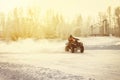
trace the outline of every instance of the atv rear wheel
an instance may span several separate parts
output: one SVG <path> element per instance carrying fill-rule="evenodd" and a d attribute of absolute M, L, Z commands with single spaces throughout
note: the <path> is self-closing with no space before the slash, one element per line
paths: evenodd
<path fill-rule="evenodd" d="M 84 51 L 84 46 L 83 45 L 79 48 L 82 48 L 80 50 L 82 54 Z"/>
<path fill-rule="evenodd" d="M 71 50 L 72 53 L 74 53 L 74 47 L 72 47 Z"/>

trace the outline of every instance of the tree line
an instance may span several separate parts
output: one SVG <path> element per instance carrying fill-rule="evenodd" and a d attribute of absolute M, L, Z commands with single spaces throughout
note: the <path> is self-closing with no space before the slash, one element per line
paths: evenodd
<path fill-rule="evenodd" d="M 39 14 L 41 14 L 41 11 L 39 7 L 29 7 L 25 9 L 20 7 L 19 8 L 15 8 L 12 10 L 7 14 L 0 12 L 0 37 L 1 37 L 6 40 L 15 40 L 29 38 L 41 39 L 44 38 L 50 39 L 57 38 L 65 39 L 71 34 L 78 37 L 83 36 L 97 35 L 101 35 L 102 36 L 111 34 L 115 36 L 120 37 L 120 7 L 115 8 L 112 12 L 111 6 L 110 8 L 109 6 L 105 13 L 102 12 L 98 13 L 97 22 L 97 23 L 92 20 L 91 16 L 88 16 L 87 19 L 84 19 L 81 14 L 77 15 L 71 22 L 67 22 L 63 16 L 62 14 L 57 13 L 53 10 L 48 10 L 44 15 L 44 16 Z"/>

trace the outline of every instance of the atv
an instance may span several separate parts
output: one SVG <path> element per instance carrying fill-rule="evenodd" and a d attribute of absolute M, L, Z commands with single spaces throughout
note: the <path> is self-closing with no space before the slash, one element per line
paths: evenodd
<path fill-rule="evenodd" d="M 84 51 L 84 47 L 82 42 L 78 42 L 78 40 L 73 41 L 75 42 L 68 43 L 70 42 L 66 43 L 65 50 L 66 51 L 71 51 L 73 53 L 78 52 L 79 49 L 82 54 Z"/>

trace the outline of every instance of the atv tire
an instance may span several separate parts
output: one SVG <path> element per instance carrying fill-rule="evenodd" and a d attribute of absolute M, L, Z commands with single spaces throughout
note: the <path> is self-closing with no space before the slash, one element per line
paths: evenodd
<path fill-rule="evenodd" d="M 69 47 L 67 45 L 65 48 L 65 51 L 69 51 Z"/>
<path fill-rule="evenodd" d="M 74 53 L 74 47 L 72 47 L 71 50 L 72 53 Z"/>
<path fill-rule="evenodd" d="M 84 47 L 83 44 L 80 48 L 82 49 L 80 50 L 82 54 L 84 51 Z"/>

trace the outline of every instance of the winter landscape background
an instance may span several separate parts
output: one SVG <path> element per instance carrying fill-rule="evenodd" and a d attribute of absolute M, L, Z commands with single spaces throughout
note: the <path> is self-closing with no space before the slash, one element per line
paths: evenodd
<path fill-rule="evenodd" d="M 0 0 L 0 80 L 120 80 L 120 0 L 89 0 L 91 1 L 83 0 L 10 0 L 12 1 L 6 0 Z M 72 34 L 75 37 L 79 38 L 79 41 L 83 43 L 85 49 L 84 53 L 75 52 L 77 53 L 66 52 L 65 49 L 66 43 L 68 42 L 67 38 Z"/>

